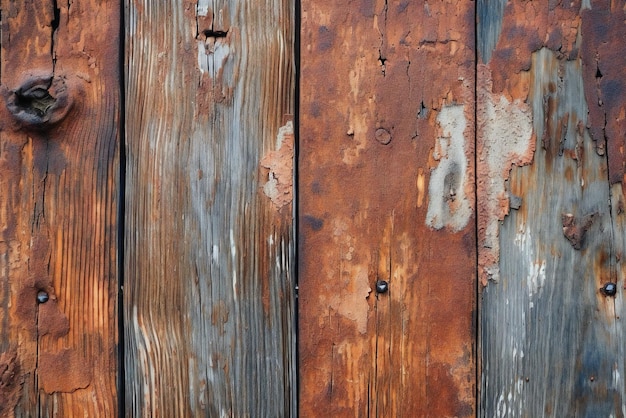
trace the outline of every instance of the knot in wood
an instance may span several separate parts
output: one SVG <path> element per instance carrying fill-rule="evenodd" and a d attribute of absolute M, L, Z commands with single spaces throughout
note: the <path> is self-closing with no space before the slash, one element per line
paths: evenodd
<path fill-rule="evenodd" d="M 64 78 L 47 75 L 30 76 L 17 88 L 5 94 L 7 108 L 13 117 L 22 127 L 40 130 L 44 130 L 59 122 L 66 116 L 72 105 L 72 101 Z"/>

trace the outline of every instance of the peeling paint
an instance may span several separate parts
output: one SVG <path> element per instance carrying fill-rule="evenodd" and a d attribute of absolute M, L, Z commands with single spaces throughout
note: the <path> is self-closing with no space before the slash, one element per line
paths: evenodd
<path fill-rule="evenodd" d="M 200 16 L 207 16 L 209 12 L 209 0 L 198 0 L 197 7 L 197 15 Z"/>
<path fill-rule="evenodd" d="M 321 274 L 329 278 L 328 283 L 334 283 L 337 277 L 341 284 L 340 288 L 345 290 L 331 293 L 323 292 L 319 296 L 325 306 L 329 308 L 329 313 L 335 313 L 348 320 L 354 322 L 356 330 L 362 334 L 367 334 L 369 304 L 367 299 L 372 291 L 369 278 L 369 266 L 371 262 L 370 255 L 359 251 L 356 237 L 350 234 L 350 222 L 348 218 L 340 217 L 332 221 L 332 238 L 338 249 L 338 262 L 321 268 Z"/>
<path fill-rule="evenodd" d="M 369 306 L 367 300 L 372 290 L 369 284 L 368 275 L 368 270 L 366 266 L 355 265 L 351 266 L 349 270 L 344 270 L 343 273 L 349 273 L 352 282 L 348 287 L 351 291 L 345 294 L 335 294 L 329 302 L 329 307 L 337 312 L 345 318 L 355 322 L 356 328 L 361 334 L 366 334 L 367 330 L 367 323 Z"/>
<path fill-rule="evenodd" d="M 612 232 L 613 219 L 607 214 L 607 202 L 613 202 L 608 190 L 606 157 L 597 156 L 589 130 L 594 124 L 588 117 L 581 74 L 590 66 L 578 54 L 580 42 L 569 44 L 579 22 L 574 15 L 581 4 L 523 2 L 508 2 L 502 34 L 488 70 L 480 66 L 478 75 L 477 176 L 483 184 L 479 186 L 479 256 L 481 280 L 486 285 L 490 265 L 500 269 L 500 282 L 481 290 L 481 339 L 482 353 L 481 416 L 528 416 L 557 415 L 609 416 L 623 396 L 623 389 L 608 389 L 612 369 L 623 370 L 623 353 L 619 343 L 623 332 L 611 309 L 622 304 L 601 294 L 598 289 L 616 273 L 612 269 L 612 240 L 621 233 Z M 508 120 L 522 108 L 515 109 L 516 103 L 524 108 L 519 121 L 524 141 L 530 138 L 528 161 L 532 156 L 532 164 L 521 168 L 507 157 L 485 147 L 507 140 L 504 135 L 490 135 L 484 124 L 513 123 Z M 496 222 L 497 232 L 492 241 L 501 247 L 496 253 L 486 240 L 486 218 L 496 217 L 485 207 L 503 215 L 515 205 L 520 209 L 510 211 L 503 222 Z M 511 166 L 500 165 L 503 172 L 490 173 L 489 155 L 497 157 Z M 489 118 L 486 110 L 505 103 L 501 116 Z M 589 224 L 583 217 L 598 212 L 583 241 L 583 230 Z M 514 391 L 512 401 L 507 395 L 520 380 L 524 379 L 522 392 Z M 497 186 L 501 194 L 485 199 L 487 189 Z M 521 196 L 522 202 L 510 202 L 510 194 Z M 595 74 L 596 68 L 592 61 L 591 68 Z M 532 126 L 527 125 L 532 113 Z"/>
<path fill-rule="evenodd" d="M 477 174 L 478 172 L 478 192 L 481 197 L 478 203 L 479 265 L 480 280 L 484 287 L 489 280 L 499 281 L 499 223 L 509 212 L 511 196 L 505 185 L 513 166 L 521 166 L 531 163 L 535 149 L 535 142 L 533 132 L 532 113 L 529 105 L 517 99 L 511 102 L 503 95 L 491 93 L 491 80 L 489 68 L 481 64 L 479 68 L 478 111 L 478 125 L 479 137 Z"/>
<path fill-rule="evenodd" d="M 463 105 L 452 105 L 443 107 L 437 118 L 441 133 L 436 142 L 432 157 L 438 164 L 431 172 L 429 183 L 429 201 L 426 222 L 427 226 L 436 229 L 447 228 L 454 232 L 462 230 L 467 224 L 472 214 L 470 203 L 465 193 L 467 178 L 467 169 L 468 163 L 465 151 L 465 143 L 464 132 L 467 126 Z"/>
<path fill-rule="evenodd" d="M 263 186 L 263 191 L 266 196 L 270 198 L 272 202 L 278 210 L 291 203 L 293 199 L 293 169 L 294 147 L 294 138 L 293 125 L 292 121 L 288 121 L 285 125 L 280 128 L 277 136 L 276 145 L 276 151 L 271 151 L 265 155 L 261 161 L 260 165 L 269 170 L 267 182 Z"/>
<path fill-rule="evenodd" d="M 63 349 L 55 353 L 41 353 L 40 355 L 38 368 L 40 381 L 44 391 L 49 394 L 56 392 L 73 392 L 79 389 L 83 389 L 89 386 L 92 380 L 92 375 L 91 362 L 80 354 L 77 350 L 69 349 Z"/>

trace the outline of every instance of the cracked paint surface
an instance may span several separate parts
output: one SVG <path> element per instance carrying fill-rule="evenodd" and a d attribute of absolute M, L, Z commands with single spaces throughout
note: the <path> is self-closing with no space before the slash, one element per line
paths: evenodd
<path fill-rule="evenodd" d="M 478 124 L 477 131 L 480 139 L 477 151 L 478 164 L 477 168 L 478 208 L 479 277 L 482 285 L 486 287 L 488 280 L 499 281 L 499 224 L 509 212 L 511 205 L 511 195 L 506 185 L 512 167 L 531 164 L 535 149 L 535 137 L 533 132 L 531 107 L 523 101 L 518 99 L 511 103 L 506 96 L 492 93 L 491 72 L 487 66 L 480 65 L 478 72 L 480 80 L 478 94 Z"/>
<path fill-rule="evenodd" d="M 475 410 L 473 381 L 463 378 L 474 374 L 472 315 L 475 294 L 474 177 L 474 7 L 466 2 L 394 2 L 370 1 L 302 2 L 301 97 L 299 160 L 299 237 L 300 376 L 301 380 L 300 413 L 304 416 L 472 416 Z M 387 281 L 388 292 L 376 293 L 377 280 Z M 328 56 L 342 57 L 341 63 L 329 62 Z M 338 237 L 334 232 L 339 225 L 342 232 Z"/>
<path fill-rule="evenodd" d="M 286 205 L 290 205 L 293 199 L 293 176 L 294 141 L 293 124 L 290 120 L 286 125 L 282 126 L 279 130 L 276 141 L 276 151 L 271 151 L 262 158 L 260 165 L 270 171 L 267 173 L 268 179 L 263 186 L 263 191 L 266 196 L 270 198 L 275 207 L 279 210 Z"/>

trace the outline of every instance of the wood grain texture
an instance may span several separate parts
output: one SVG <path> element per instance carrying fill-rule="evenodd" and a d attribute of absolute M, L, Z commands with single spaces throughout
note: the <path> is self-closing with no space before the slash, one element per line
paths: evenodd
<path fill-rule="evenodd" d="M 476 249 L 474 207 L 474 5 L 466 1 L 422 2 L 364 0 L 357 2 L 302 1 L 300 152 L 299 157 L 299 239 L 300 412 L 303 417 L 384 416 L 473 416 L 475 409 L 474 320 Z M 389 292 L 376 294 L 376 280 L 388 281 Z"/>
<path fill-rule="evenodd" d="M 612 176 L 613 170 L 623 170 L 623 157 L 616 151 L 625 138 L 618 131 L 623 128 L 624 100 L 613 97 L 602 106 L 603 96 L 616 94 L 604 85 L 604 73 L 615 84 L 625 76 L 610 53 L 611 43 L 620 49 L 617 32 L 610 36 L 606 25 L 619 20 L 622 31 L 624 9 L 616 3 L 575 1 L 569 3 L 509 1 L 504 8 L 498 30 L 478 29 L 496 38 L 483 42 L 494 47 L 492 55 L 481 49 L 478 84 L 478 146 L 479 268 L 484 285 L 481 309 L 482 361 L 481 416 L 493 417 L 582 416 L 624 416 L 624 356 L 622 319 L 624 278 L 621 262 L 625 232 L 620 175 Z M 606 296 L 600 289 L 608 282 L 618 283 L 616 297 Z M 491 25 L 499 19 L 491 17 L 478 24 Z M 498 165 L 491 162 L 494 156 L 500 158 Z M 477 15 L 489 15 L 487 8 Z M 603 76 L 595 76 L 599 67 Z"/>
<path fill-rule="evenodd" d="M 2 1 L 0 80 L 1 95 L 0 113 L 0 417 L 62 416 L 115 416 L 117 410 L 116 365 L 118 280 L 116 246 L 119 185 L 118 141 L 119 137 L 119 3 L 81 0 L 67 2 L 39 1 Z M 38 292 L 47 292 L 50 300 L 41 304 L 36 303 Z"/>
<path fill-rule="evenodd" d="M 294 104 L 293 37 L 293 2 L 281 0 L 252 1 L 144 1 L 126 1 L 127 90 L 126 131 L 127 149 L 125 271 L 126 412 L 128 416 L 294 416 L 296 405 L 292 203 L 290 186 L 293 163 L 293 128 L 290 119 Z"/>

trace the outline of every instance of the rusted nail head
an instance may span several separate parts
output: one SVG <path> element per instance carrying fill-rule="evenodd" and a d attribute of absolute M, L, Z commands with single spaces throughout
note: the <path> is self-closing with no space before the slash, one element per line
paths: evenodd
<path fill-rule="evenodd" d="M 617 291 L 617 287 L 615 283 L 607 282 L 601 289 L 602 293 L 603 293 L 607 296 L 615 296 Z"/>
<path fill-rule="evenodd" d="M 49 296 L 47 292 L 43 291 L 39 291 L 37 295 L 37 299 L 38 303 L 44 303 L 48 301 L 49 300 Z"/>
<path fill-rule="evenodd" d="M 389 131 L 383 128 L 380 128 L 376 130 L 375 135 L 377 141 L 382 144 L 385 145 L 389 144 L 391 141 L 392 137 Z"/>
<path fill-rule="evenodd" d="M 376 285 L 376 289 L 377 293 L 386 293 L 388 290 L 388 286 L 389 288 L 388 282 L 384 280 L 377 280 Z"/>

